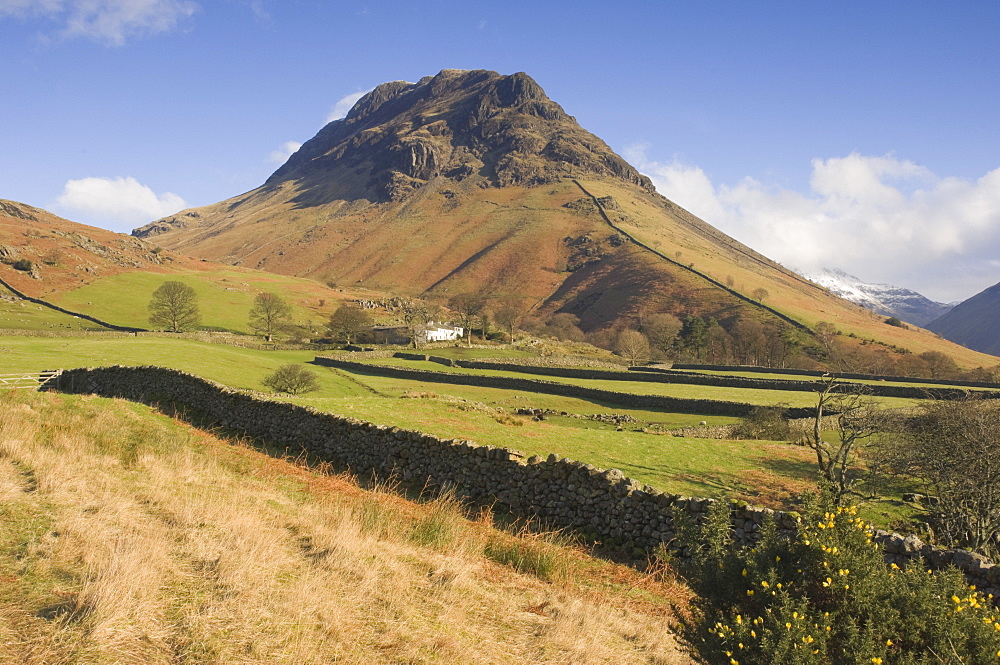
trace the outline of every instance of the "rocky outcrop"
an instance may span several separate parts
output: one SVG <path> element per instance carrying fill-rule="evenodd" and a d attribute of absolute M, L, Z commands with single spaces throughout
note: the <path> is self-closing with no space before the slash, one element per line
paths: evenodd
<path fill-rule="evenodd" d="M 480 174 L 490 186 L 545 184 L 571 172 L 614 176 L 652 191 L 651 183 L 595 136 L 584 130 L 524 72 L 506 76 L 487 70 L 446 70 L 413 84 L 400 81 L 381 84 L 357 102 L 345 118 L 329 123 L 268 179 L 267 184 L 274 187 L 288 181 L 309 182 L 317 178 L 332 179 L 349 170 L 368 176 L 345 193 L 375 201 L 400 199 L 439 175 L 459 179 Z M 154 233 L 157 227 L 152 224 L 139 232 Z"/>
<path fill-rule="evenodd" d="M 0 200 L 0 213 L 8 216 L 30 221 L 39 221 L 35 213 L 39 210 L 13 201 L 5 200 Z"/>

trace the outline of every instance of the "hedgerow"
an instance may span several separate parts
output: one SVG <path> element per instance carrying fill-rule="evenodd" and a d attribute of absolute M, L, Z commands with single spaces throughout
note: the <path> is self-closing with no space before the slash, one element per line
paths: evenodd
<path fill-rule="evenodd" d="M 958 569 L 929 570 L 916 562 L 904 568 L 885 564 L 880 547 L 873 542 L 869 526 L 859 519 L 855 508 L 810 507 L 794 539 L 779 535 L 773 525 L 765 525 L 760 542 L 753 548 L 735 548 L 729 538 L 728 503 L 719 501 L 701 526 L 686 525 L 689 535 L 700 537 L 706 546 L 694 550 L 686 575 L 698 596 L 696 611 L 683 627 L 685 635 L 706 663 L 727 665 L 818 664 L 854 665 L 950 663 L 968 665 L 1000 662 L 1000 616 L 991 599 L 968 587 Z"/>

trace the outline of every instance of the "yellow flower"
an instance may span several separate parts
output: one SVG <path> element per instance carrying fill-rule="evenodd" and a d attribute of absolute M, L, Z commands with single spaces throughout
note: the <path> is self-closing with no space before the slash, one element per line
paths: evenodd
<path fill-rule="evenodd" d="M 875 664 L 876 665 L 881 665 L 883 661 L 880 657 L 873 657 L 872 659 L 871 657 L 871 662 Z"/>
<path fill-rule="evenodd" d="M 891 639 L 887 639 L 886 641 L 886 645 L 889 646 L 893 646 L 894 643 L 893 643 Z"/>

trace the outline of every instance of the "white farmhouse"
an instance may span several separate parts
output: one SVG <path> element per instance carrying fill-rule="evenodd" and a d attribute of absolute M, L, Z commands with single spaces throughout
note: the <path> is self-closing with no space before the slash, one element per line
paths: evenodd
<path fill-rule="evenodd" d="M 464 333 L 464 328 L 460 327 L 441 324 L 430 322 L 422 330 L 418 330 L 416 334 L 418 342 L 423 343 L 441 341 L 453 341 L 461 339 Z"/>

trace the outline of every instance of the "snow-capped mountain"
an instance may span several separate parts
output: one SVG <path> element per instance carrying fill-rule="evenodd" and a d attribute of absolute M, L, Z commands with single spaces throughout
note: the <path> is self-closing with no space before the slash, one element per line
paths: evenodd
<path fill-rule="evenodd" d="M 839 296 L 882 315 L 895 317 L 912 324 L 922 327 L 951 310 L 955 305 L 935 302 L 912 290 L 887 284 L 871 284 L 838 269 L 825 268 L 818 272 L 796 271 L 804 277 L 826 288 L 833 293 Z"/>

